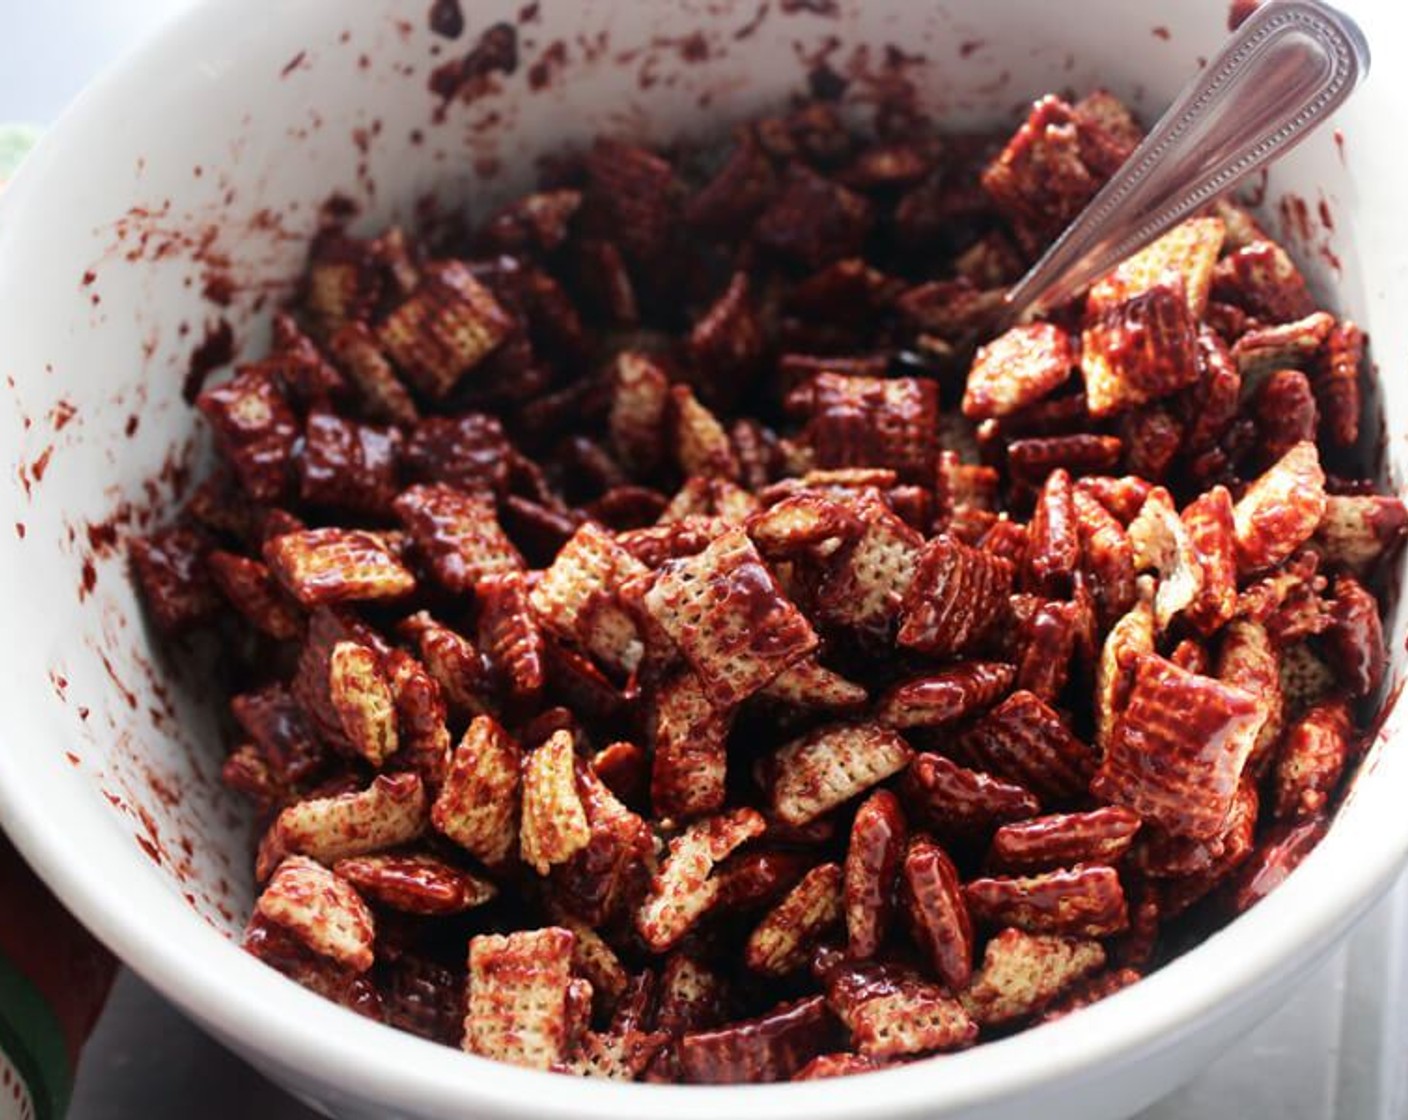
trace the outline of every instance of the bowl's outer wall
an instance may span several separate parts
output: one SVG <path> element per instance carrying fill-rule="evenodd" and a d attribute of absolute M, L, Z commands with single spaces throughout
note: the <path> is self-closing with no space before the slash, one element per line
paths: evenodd
<path fill-rule="evenodd" d="M 1036 1091 L 1050 1115 L 1118 1116 L 1174 1086 L 1269 1009 L 1390 880 L 1408 843 L 1408 822 L 1395 804 L 1406 777 L 1401 752 L 1379 749 L 1330 837 L 1280 893 L 1206 944 L 1131 991 L 1054 1027 L 899 1072 L 823 1086 L 699 1091 L 553 1082 L 465 1057 L 365 1023 L 283 981 L 231 945 L 252 896 L 246 854 L 250 823 L 219 787 L 220 719 L 191 683 L 199 652 L 160 653 L 151 641 L 128 582 L 121 539 L 162 515 L 205 461 L 205 440 L 180 393 L 194 347 L 225 320 L 245 353 L 263 344 L 270 306 L 289 290 L 324 202 L 335 190 L 358 205 L 360 229 L 415 222 L 431 197 L 445 214 L 477 214 L 532 181 L 535 158 L 606 132 L 647 140 L 710 136 L 796 91 L 829 35 L 847 44 L 829 56 L 836 70 L 907 76 L 930 108 L 958 125 L 1011 123 L 1033 95 L 1107 85 L 1151 118 L 1226 32 L 1223 0 L 1153 6 L 1099 2 L 970 4 L 840 0 L 837 18 L 769 9 L 750 35 L 737 37 L 761 10 L 756 3 L 475 2 L 459 42 L 439 40 L 426 28 L 426 3 L 303 1 L 279 5 L 278 18 L 251 19 L 247 4 L 221 0 L 196 10 L 88 91 L 35 153 L 0 205 L 0 443 L 15 457 L 0 499 L 0 605 L 9 638 L 0 648 L 0 815 L 21 848 L 69 905 L 143 975 L 263 1069 L 347 1115 L 510 1115 L 782 1114 L 1028 1116 Z M 1404 155 L 1389 128 L 1405 86 L 1390 55 L 1397 19 L 1386 4 L 1356 6 L 1381 57 L 1378 72 L 1337 123 L 1277 167 L 1266 186 L 1267 221 L 1293 245 L 1321 295 L 1368 327 L 1387 392 L 1386 466 L 1398 480 L 1404 455 L 1405 245 L 1397 210 Z M 473 104 L 451 103 L 438 123 L 425 81 L 430 65 L 458 55 L 499 19 L 518 26 L 521 66 Z M 532 89 L 536 62 L 561 42 L 568 61 L 543 89 Z M 1403 610 L 1391 627 L 1395 676 L 1403 672 Z"/>

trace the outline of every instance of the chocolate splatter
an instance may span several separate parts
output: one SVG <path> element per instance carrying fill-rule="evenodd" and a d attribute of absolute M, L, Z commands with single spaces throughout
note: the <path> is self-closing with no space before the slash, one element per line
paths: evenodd
<path fill-rule="evenodd" d="M 452 40 L 457 38 L 463 33 L 465 26 L 464 16 L 458 0 L 433 0 L 428 13 L 428 24 L 431 31 L 440 36 Z"/>
<path fill-rule="evenodd" d="M 205 336 L 191 354 L 182 391 L 184 399 L 189 403 L 194 403 L 210 373 L 231 361 L 234 355 L 234 341 L 233 330 L 228 320 L 222 317 L 213 323 L 207 324 Z"/>
<path fill-rule="evenodd" d="M 442 100 L 436 111 L 436 120 L 442 119 L 449 103 L 456 99 L 468 103 L 497 89 L 497 75 L 512 75 L 518 67 L 518 41 L 516 27 L 506 22 L 500 22 L 487 28 L 476 43 L 462 58 L 447 62 L 431 71 L 428 82 L 429 90 Z"/>
<path fill-rule="evenodd" d="M 307 60 L 307 54 L 306 50 L 300 50 L 283 66 L 280 72 L 280 78 L 286 78 L 296 70 L 304 68 Z"/>
<path fill-rule="evenodd" d="M 77 414 L 77 407 L 66 398 L 61 398 L 49 412 L 49 419 L 55 431 L 61 431 Z"/>
<path fill-rule="evenodd" d="M 769 0 L 763 0 L 747 23 L 738 28 L 733 34 L 733 40 L 742 41 L 748 39 L 761 27 L 770 11 L 770 5 Z"/>
<path fill-rule="evenodd" d="M 540 91 L 550 86 L 566 65 L 568 59 L 565 41 L 557 40 L 550 44 L 530 66 L 527 71 L 527 78 L 530 88 L 534 91 Z"/>
<path fill-rule="evenodd" d="M 1278 207 L 1283 231 L 1298 240 L 1303 246 L 1309 244 L 1312 238 L 1312 232 L 1309 208 L 1305 200 L 1297 194 L 1289 193 L 1281 199 Z"/>

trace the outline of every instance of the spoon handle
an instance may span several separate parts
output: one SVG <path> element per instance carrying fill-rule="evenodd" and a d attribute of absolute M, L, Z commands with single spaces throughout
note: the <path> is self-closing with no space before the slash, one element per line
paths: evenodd
<path fill-rule="evenodd" d="M 1035 304 L 1053 305 L 1067 298 L 1258 169 L 1293 148 L 1344 101 L 1369 68 L 1369 50 L 1362 32 L 1351 19 L 1318 0 L 1273 0 L 1257 10 L 1185 88 L 1121 168 L 1021 280 L 1007 293 L 1005 310 L 1010 321 Z"/>

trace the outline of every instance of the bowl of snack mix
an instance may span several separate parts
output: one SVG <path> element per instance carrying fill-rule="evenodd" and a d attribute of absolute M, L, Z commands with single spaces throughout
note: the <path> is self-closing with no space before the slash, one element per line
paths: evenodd
<path fill-rule="evenodd" d="M 1408 841 L 1397 696 L 1405 665 L 1399 586 L 1407 354 L 1397 119 L 1405 80 L 1384 65 L 1328 128 L 1233 197 L 1212 204 L 1068 302 L 966 350 L 965 336 L 1109 177 L 1249 4 L 723 2 L 307 2 L 252 21 L 246 4 L 202 3 L 93 86 L 44 139 L 0 201 L 0 428 L 12 464 L 3 490 L 0 820 L 55 893 L 121 958 L 230 1048 L 331 1116 L 1125 1116 L 1184 1081 L 1287 998 L 1399 873 Z M 1356 11 L 1377 44 L 1391 17 Z"/>

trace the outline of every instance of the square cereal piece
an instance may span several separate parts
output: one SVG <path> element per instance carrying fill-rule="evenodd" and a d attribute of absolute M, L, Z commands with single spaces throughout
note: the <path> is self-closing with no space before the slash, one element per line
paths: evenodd
<path fill-rule="evenodd" d="M 772 162 L 751 131 L 742 131 L 736 138 L 728 157 L 711 179 L 693 193 L 684 207 L 684 218 L 690 226 L 710 234 L 740 237 L 777 190 L 777 177 Z"/>
<path fill-rule="evenodd" d="M 1230 810 L 1241 774 L 1266 714 L 1255 696 L 1221 681 L 1189 672 L 1156 655 L 1144 654 L 1138 658 L 1133 688 L 1090 789 L 1095 796 L 1130 809 L 1175 835 L 1204 839 L 1219 835 Z"/>
<path fill-rule="evenodd" d="M 328 509 L 375 516 L 385 515 L 397 490 L 398 458 L 402 435 L 396 429 L 358 423 L 326 411 L 314 411 L 308 416 L 301 453 L 298 458 L 299 497 L 305 502 Z"/>
<path fill-rule="evenodd" d="M 646 149 L 608 138 L 599 138 L 584 158 L 589 184 L 585 200 L 588 208 L 599 212 L 602 222 L 633 263 L 649 271 L 663 262 L 679 226 L 680 190 L 671 165 L 666 159 Z"/>
<path fill-rule="evenodd" d="M 273 684 L 254 692 L 238 694 L 231 699 L 230 710 L 241 731 L 251 740 L 258 753 L 281 783 L 294 787 L 314 780 L 329 760 L 326 746 L 315 733 L 288 688 L 281 684 Z"/>
<path fill-rule="evenodd" d="M 519 826 L 520 782 L 522 752 L 517 742 L 490 716 L 482 715 L 474 719 L 453 754 L 449 771 L 429 815 L 435 830 L 460 845 L 489 867 L 501 866 L 518 846 Z"/>
<path fill-rule="evenodd" d="M 461 261 L 452 260 L 427 263 L 420 283 L 410 297 L 390 312 L 377 328 L 378 341 L 406 378 L 420 391 L 432 399 L 444 398 L 466 374 L 485 359 L 513 332 L 513 319 Z"/>
<path fill-rule="evenodd" d="M 1177 614 L 1187 609 L 1199 599 L 1204 587 L 1204 574 L 1189 526 L 1176 512 L 1171 494 L 1162 487 L 1154 487 L 1146 498 L 1138 514 L 1129 524 L 1128 533 L 1136 571 L 1153 570 L 1159 574 L 1154 601 L 1155 619 L 1160 632 L 1166 629 Z"/>
<path fill-rule="evenodd" d="M 922 978 L 918 973 L 894 963 L 862 963 L 840 959 L 835 962 L 826 961 L 823 979 L 830 1008 L 851 1033 L 852 1042 L 860 1053 L 873 1059 L 961 1049 L 975 1042 L 978 1030 L 962 1006 L 941 985 Z"/>
<path fill-rule="evenodd" d="M 943 987 L 917 980 L 864 1001 L 853 1013 L 851 1030 L 853 1041 L 860 1053 L 875 1058 L 953 1051 L 965 1048 L 976 1041 L 978 1029 L 959 1001 L 949 996 Z"/>
<path fill-rule="evenodd" d="M 373 244 L 368 240 L 350 237 L 338 230 L 330 230 L 316 237 L 311 249 L 304 303 L 315 325 L 323 335 L 332 334 L 345 320 L 365 318 L 370 315 L 383 290 L 383 276 L 378 264 Z"/>
<path fill-rule="evenodd" d="M 245 491 L 253 501 L 263 503 L 276 502 L 285 492 L 289 482 L 293 448 L 299 435 L 298 419 L 275 377 L 259 366 L 239 367 L 230 381 L 202 391 L 195 404 L 211 424 L 218 449 L 230 464 Z"/>
<path fill-rule="evenodd" d="M 902 864 L 902 895 L 912 935 L 941 981 L 953 992 L 967 987 L 972 975 L 974 943 L 972 923 L 960 886 L 960 874 L 945 849 L 925 837 L 916 835 L 908 844 Z"/>
<path fill-rule="evenodd" d="M 916 756 L 904 777 L 901 788 L 906 804 L 916 816 L 946 834 L 964 835 L 989 830 L 995 825 L 1036 815 L 1040 810 L 1040 804 L 1034 794 L 1022 787 L 961 766 L 942 755 L 927 752 Z"/>
<path fill-rule="evenodd" d="M 283 859 L 256 903 L 256 912 L 267 920 L 285 929 L 311 950 L 358 972 L 365 972 L 373 964 L 374 921 L 370 909 L 349 883 L 317 862 L 304 856 L 292 855 Z"/>
<path fill-rule="evenodd" d="M 1225 223 L 1218 217 L 1195 217 L 1185 221 L 1142 250 L 1127 258 L 1111 272 L 1091 287 L 1087 303 L 1087 316 L 1096 316 L 1160 284 L 1168 273 L 1176 273 L 1182 276 L 1190 314 L 1194 320 L 1202 319 L 1207 306 L 1213 273 L 1226 233 Z"/>
<path fill-rule="evenodd" d="M 572 980 L 570 969 L 575 939 L 571 932 L 558 926 L 535 930 L 519 930 L 507 935 L 483 934 L 470 939 L 468 959 L 468 994 L 463 1046 L 467 1052 L 525 1067 L 546 1070 L 565 1059 L 568 1051 L 568 991 Z"/>
<path fill-rule="evenodd" d="M 648 569 L 609 534 L 593 522 L 584 523 L 560 550 L 529 593 L 529 599 L 544 628 L 585 650 L 608 668 L 624 675 L 636 670 L 643 654 L 643 644 L 634 620 L 621 604 L 616 590 L 629 579 L 646 574 Z"/>
<path fill-rule="evenodd" d="M 771 777 L 771 803 L 778 818 L 789 825 L 805 825 L 903 769 L 913 756 L 907 742 L 896 732 L 872 723 L 831 723 L 783 746 L 766 764 Z"/>
<path fill-rule="evenodd" d="M 681 469 L 686 475 L 737 480 L 740 474 L 740 467 L 727 432 L 714 413 L 698 400 L 692 389 L 688 385 L 676 384 L 670 388 L 671 445 Z"/>
<path fill-rule="evenodd" d="M 452 594 L 461 595 L 472 590 L 475 584 L 484 577 L 523 569 L 524 561 L 501 527 L 492 501 L 478 494 L 470 494 L 445 484 L 415 485 L 402 492 L 393 503 L 394 511 L 436 581 Z"/>
<path fill-rule="evenodd" d="M 478 646 L 484 653 L 498 683 L 514 702 L 530 702 L 540 694 L 545 682 L 545 641 L 536 615 L 530 606 L 526 576 L 517 570 L 484 577 L 475 586 L 475 597 L 479 603 Z"/>
<path fill-rule="evenodd" d="M 667 855 L 653 878 L 649 893 L 635 913 L 635 927 L 652 952 L 663 953 L 675 945 L 717 900 L 720 880 L 713 876 L 714 867 L 743 843 L 762 834 L 767 826 L 762 815 L 749 807 L 721 815 L 705 818 L 693 823 L 670 841 Z"/>
<path fill-rule="evenodd" d="M 545 876 L 554 865 L 564 863 L 587 845 L 591 838 L 587 817 L 577 786 L 572 732 L 563 730 L 554 733 L 548 740 L 530 753 L 525 762 L 522 775 L 522 816 L 520 828 L 520 853 L 524 863 Z"/>
<path fill-rule="evenodd" d="M 982 1026 L 999 1026 L 1036 1014 L 1070 986 L 1102 966 L 1107 956 L 1098 941 L 1043 934 L 1034 934 L 1010 928 L 1001 931 L 988 942 L 980 972 L 969 989 L 960 995 L 961 1002 L 972 1018 Z"/>
<path fill-rule="evenodd" d="M 1316 363 L 1314 389 L 1320 415 L 1320 434 L 1330 445 L 1346 448 L 1355 446 L 1359 438 L 1362 403 L 1360 376 L 1365 354 L 1366 336 L 1362 329 L 1349 320 L 1340 320 L 1329 334 Z"/>
<path fill-rule="evenodd" d="M 938 727 L 956 723 L 976 715 L 1007 693 L 1016 678 L 1016 666 L 999 662 L 963 661 L 919 676 L 901 680 L 884 693 L 875 709 L 875 717 L 882 724 L 900 730 L 917 727 Z"/>
<path fill-rule="evenodd" d="M 1286 251 L 1272 241 L 1262 238 L 1237 248 L 1218 262 L 1213 274 L 1212 292 L 1215 298 L 1239 306 L 1260 320 L 1274 324 L 1287 322 L 1307 316 L 1315 310 L 1315 304 L 1304 278 Z"/>
<path fill-rule="evenodd" d="M 391 684 L 383 670 L 382 660 L 375 651 L 355 641 L 338 641 L 331 651 L 328 668 L 328 693 L 333 709 L 337 712 L 343 732 L 353 749 L 374 767 L 379 768 L 398 748 L 397 714 Z"/>
<path fill-rule="evenodd" d="M 339 642 L 350 641 L 367 647 L 382 656 L 389 651 L 379 636 L 344 608 L 320 607 L 310 613 L 306 630 L 290 685 L 291 696 L 307 723 L 308 728 L 322 745 L 342 754 L 355 754 L 356 750 L 343 731 L 341 714 L 333 703 L 330 686 L 331 682 L 330 663 L 333 649 Z"/>
<path fill-rule="evenodd" d="M 781 190 L 757 220 L 753 232 L 754 240 L 766 250 L 815 270 L 838 259 L 859 256 L 874 222 L 873 207 L 866 198 L 818 174 L 801 163 L 791 163 L 787 169 Z"/>
<path fill-rule="evenodd" d="M 1074 104 L 1073 113 L 1077 124 L 1083 160 L 1096 174 L 1109 177 L 1120 167 L 1143 139 L 1143 130 L 1127 106 L 1108 90 L 1096 89 Z"/>
<path fill-rule="evenodd" d="M 1239 572 L 1244 575 L 1272 567 L 1290 558 L 1312 535 L 1323 519 L 1327 506 L 1326 483 L 1316 444 L 1302 440 L 1251 484 L 1232 510 Z"/>
<path fill-rule="evenodd" d="M 678 1041 L 677 1050 L 683 1080 L 692 1084 L 724 1084 L 786 1081 L 836 1041 L 834 1022 L 823 997 L 819 995 L 779 1005 L 766 1014 L 713 1029 L 687 1033 Z"/>
<path fill-rule="evenodd" d="M 666 418 L 670 403 L 669 379 L 657 361 L 646 353 L 627 350 L 618 355 L 612 367 L 611 392 L 608 425 L 612 449 L 621 463 L 640 477 L 652 471 L 664 458 L 666 449 Z"/>
<path fill-rule="evenodd" d="M 994 833 L 989 851 L 988 865 L 1007 871 L 1040 871 L 1085 864 L 1115 864 L 1128 851 L 1141 824 L 1138 815 L 1118 806 L 1107 806 L 1087 811 L 1047 815 L 1001 826 Z"/>
<path fill-rule="evenodd" d="M 419 772 L 429 789 L 436 791 L 441 787 L 448 767 L 452 744 L 447 722 L 447 707 L 439 684 L 422 663 L 402 649 L 394 649 L 386 657 L 383 668 L 391 687 L 397 721 L 400 752 L 398 764 Z"/>
<path fill-rule="evenodd" d="M 748 534 L 762 554 L 770 559 L 790 558 L 807 552 L 826 541 L 836 539 L 853 539 L 861 534 L 863 524 L 850 503 L 820 493 L 805 491 L 784 498 L 751 516 L 747 523 Z"/>
<path fill-rule="evenodd" d="M 839 710 L 855 709 L 864 706 L 868 698 L 866 689 L 823 666 L 812 656 L 785 670 L 761 690 L 761 695 L 767 699 L 804 709 Z"/>
<path fill-rule="evenodd" d="M 280 641 L 291 641 L 299 638 L 303 625 L 303 614 L 282 589 L 264 564 L 258 560 L 217 549 L 210 552 L 206 558 L 206 564 L 211 578 L 221 592 L 249 623 L 262 632 Z"/>
<path fill-rule="evenodd" d="M 1138 584 L 1136 602 L 1110 629 L 1104 641 L 1095 669 L 1094 694 L 1095 723 L 1094 742 L 1098 751 L 1105 752 L 1113 734 L 1117 718 L 1123 711 L 1133 684 L 1135 667 L 1141 654 L 1154 653 L 1156 632 L 1154 607 L 1154 580 L 1145 576 Z"/>
<path fill-rule="evenodd" d="M 132 565 L 146 607 L 158 629 L 167 634 L 187 629 L 211 617 L 220 606 L 220 598 L 207 566 L 206 554 L 210 543 L 203 534 L 189 527 L 177 525 L 132 540 L 130 547 Z"/>
<path fill-rule="evenodd" d="M 1269 326 L 1253 326 L 1239 336 L 1233 346 L 1231 352 L 1246 391 L 1243 395 L 1255 389 L 1263 378 L 1277 369 L 1311 367 L 1335 327 L 1335 318 L 1327 312 L 1317 311 L 1301 319 Z"/>
<path fill-rule="evenodd" d="M 827 564 L 818 596 L 818 613 L 828 623 L 872 633 L 887 633 L 900 614 L 901 606 L 916 574 L 925 538 L 896 515 L 876 491 L 866 489 L 849 502 L 864 528 L 858 537 L 835 552 Z"/>
<path fill-rule="evenodd" d="M 1202 494 L 1185 508 L 1181 516 L 1202 575 L 1201 587 L 1196 597 L 1186 608 L 1185 619 L 1203 635 L 1212 635 L 1233 617 L 1236 604 L 1236 552 L 1232 496 L 1224 486 L 1215 486 Z"/>
<path fill-rule="evenodd" d="M 378 989 L 368 973 L 360 973 L 310 949 L 291 933 L 267 919 L 255 911 L 245 927 L 241 947 L 251 955 L 301 986 L 374 1021 L 383 1021 L 384 1010 Z"/>
<path fill-rule="evenodd" d="M 909 289 L 895 300 L 897 311 L 925 337 L 950 342 L 957 342 L 970 332 L 982 332 L 987 324 L 994 322 L 1004 302 L 1005 287 L 980 288 L 965 276 L 951 279 L 924 282 Z"/>
<path fill-rule="evenodd" d="M 789 601 L 741 528 L 728 529 L 696 556 L 664 562 L 642 597 L 642 608 L 679 649 L 698 674 L 707 696 L 718 706 L 732 706 L 763 687 L 786 668 L 814 651 L 819 641 L 803 614 Z"/>
<path fill-rule="evenodd" d="M 564 188 L 528 193 L 507 203 L 486 221 L 480 237 L 497 252 L 516 255 L 535 250 L 550 253 L 561 247 L 569 237 L 573 221 L 582 204 L 582 195 L 579 190 Z"/>
<path fill-rule="evenodd" d="M 362 321 L 351 321 L 342 325 L 328 340 L 328 350 L 354 386 L 364 411 L 371 419 L 408 428 L 419 422 L 419 411 L 409 392 L 382 351 L 371 329 Z"/>
<path fill-rule="evenodd" d="M 1199 377 L 1196 324 L 1188 309 L 1188 298 L 1181 278 L 1173 274 L 1136 295 L 1100 311 L 1088 323 L 1082 334 L 1081 363 L 1090 417 L 1102 419 L 1170 395 L 1196 382 Z"/>
<path fill-rule="evenodd" d="M 1034 103 L 1032 111 L 998 157 L 983 170 L 980 184 L 1009 223 L 1027 255 L 1035 257 L 1080 211 L 1094 197 L 1110 170 L 1097 170 L 1086 164 L 1081 125 L 1072 106 L 1055 96 L 1047 96 Z"/>
<path fill-rule="evenodd" d="M 752 931 L 745 948 L 745 961 L 750 969 L 765 976 L 782 977 L 797 971 L 805 965 L 818 940 L 841 922 L 843 916 L 842 869 L 838 863 L 824 863 L 812 868 Z"/>
<path fill-rule="evenodd" d="M 878 378 L 822 373 L 797 392 L 797 405 L 805 407 L 809 415 L 805 435 L 820 468 L 892 468 L 902 481 L 928 485 L 933 481 L 938 449 L 937 433 L 938 395 L 936 382 L 926 378 Z"/>
<path fill-rule="evenodd" d="M 655 692 L 651 713 L 651 739 L 653 750 L 651 799 L 656 815 L 686 819 L 721 810 L 724 802 L 727 759 L 727 739 L 732 723 L 733 709 L 718 708 L 708 699 L 696 674 L 684 670 L 662 683 Z"/>
<path fill-rule="evenodd" d="M 1017 412 L 1043 399 L 1066 382 L 1078 361 L 1069 333 L 1052 323 L 1035 322 L 1014 327 L 978 350 L 969 372 L 962 407 L 964 415 L 974 420 L 996 419 Z"/>
<path fill-rule="evenodd" d="M 1123 524 L 1088 491 L 1077 484 L 1072 496 L 1081 550 L 1080 569 L 1084 583 L 1092 592 L 1100 624 L 1107 627 L 1124 615 L 1133 603 L 1136 591 L 1133 548 Z"/>
<path fill-rule="evenodd" d="M 1058 467 L 1047 475 L 1037 496 L 1028 528 L 1024 562 L 1027 589 L 1053 597 L 1066 597 L 1072 591 L 1072 581 L 1080 560 L 1080 541 L 1073 496 L 1073 484 L 1068 470 Z"/>
<path fill-rule="evenodd" d="M 451 417 L 437 416 L 423 418 L 414 428 L 405 443 L 401 459 L 403 468 L 410 479 L 423 482 L 442 482 L 464 491 L 502 494 L 508 489 L 513 450 L 498 419 L 484 414 L 471 412 Z"/>
<path fill-rule="evenodd" d="M 750 282 L 747 272 L 735 272 L 726 290 L 695 323 L 688 337 L 687 348 L 696 382 L 709 400 L 721 405 L 736 401 L 740 392 L 758 373 L 768 345 L 755 300 L 750 297 Z"/>
<path fill-rule="evenodd" d="M 1052 933 L 1070 936 L 1103 937 L 1124 931 L 1129 923 L 1126 898 L 1115 868 L 1103 865 L 1088 865 L 1074 868 L 1062 868 L 1019 877 L 985 877 L 968 881 L 962 894 L 974 921 L 989 928 L 1014 927 L 1033 933 Z"/>
<path fill-rule="evenodd" d="M 1396 552 L 1408 530 L 1408 509 L 1400 498 L 1386 495 L 1328 495 L 1324 514 L 1316 530 L 1313 545 L 1328 564 L 1341 566 L 1361 577 L 1386 556 Z"/>
<path fill-rule="evenodd" d="M 364 790 L 298 802 L 283 810 L 261 844 L 257 878 L 266 879 L 285 854 L 304 854 L 327 866 L 345 858 L 375 852 L 406 844 L 420 837 L 429 825 L 428 803 L 422 780 L 412 772 L 379 776 Z"/>
<path fill-rule="evenodd" d="M 1007 560 L 964 544 L 944 533 L 928 542 L 920 552 L 914 577 L 903 600 L 902 624 L 898 636 L 899 644 L 936 656 L 955 655 L 971 647 L 1007 614 L 1007 599 L 1012 589 L 1013 569 Z"/>
<path fill-rule="evenodd" d="M 675 1035 L 716 1025 L 722 1022 L 728 1013 L 729 993 L 724 980 L 719 974 L 685 949 L 671 952 L 660 969 L 655 998 L 656 1029 Z"/>
<path fill-rule="evenodd" d="M 330 363 L 316 344 L 287 311 L 275 311 L 272 317 L 269 356 L 254 364 L 264 365 L 277 373 L 289 390 L 292 397 L 300 402 L 312 402 L 338 397 L 350 388 L 341 373 Z"/>
<path fill-rule="evenodd" d="M 1045 800 L 1068 800 L 1083 795 L 1094 769 L 1097 755 L 1070 731 L 1060 714 L 1040 697 L 1029 691 L 1019 689 L 971 727 L 964 736 L 965 747 L 986 771 L 1020 784 Z"/>
<path fill-rule="evenodd" d="M 435 620 L 424 610 L 403 620 L 398 627 L 398 633 L 415 642 L 424 667 L 437 683 L 451 711 L 457 715 L 479 715 L 485 712 L 489 687 L 488 672 L 481 654 L 469 638 Z"/>
<path fill-rule="evenodd" d="M 637 905 L 648 888 L 650 876 L 656 865 L 655 838 L 648 823 L 623 805 L 589 765 L 580 764 L 575 768 L 578 790 L 591 834 L 587 845 L 566 862 L 553 868 L 547 888 L 556 904 L 593 927 L 601 927 Z"/>
<path fill-rule="evenodd" d="M 342 602 L 399 599 L 415 591 L 416 579 L 377 535 L 366 531 L 328 527 L 290 533 L 272 538 L 264 544 L 264 558 L 279 581 L 303 606 L 309 608 Z"/>
<path fill-rule="evenodd" d="M 428 916 L 441 916 L 460 913 L 490 901 L 497 895 L 497 887 L 485 877 L 472 874 L 433 856 L 421 854 L 379 854 L 354 857 L 338 861 L 333 870 L 373 902 L 404 913 Z"/>
<path fill-rule="evenodd" d="M 847 952 L 852 959 L 861 960 L 874 957 L 886 940 L 895 916 L 897 898 L 895 889 L 906 849 L 908 826 L 899 798 L 889 789 L 880 789 L 871 793 L 859 807 L 852 820 L 843 867 L 842 890 Z"/>

